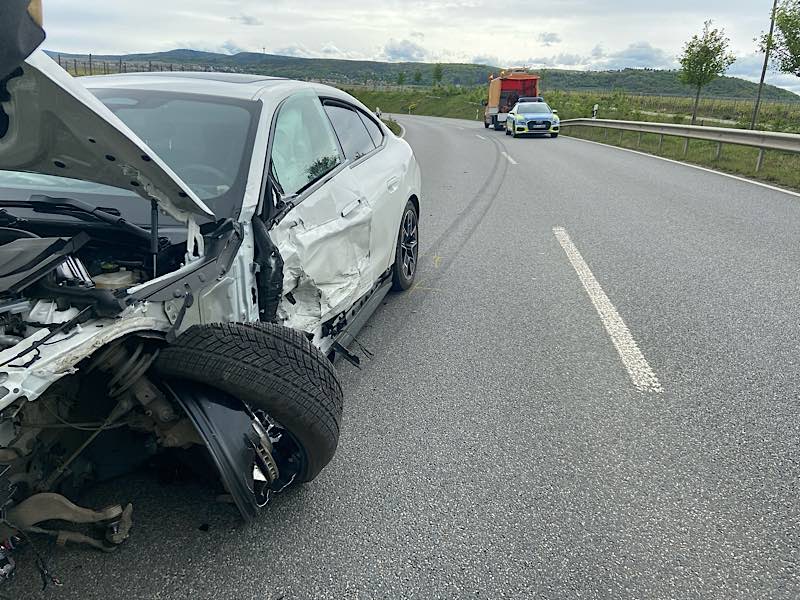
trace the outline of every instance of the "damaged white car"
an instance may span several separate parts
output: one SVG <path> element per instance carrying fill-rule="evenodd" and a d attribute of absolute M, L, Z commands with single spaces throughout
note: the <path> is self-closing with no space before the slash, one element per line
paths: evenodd
<path fill-rule="evenodd" d="M 405 290 L 413 284 L 418 258 L 419 170 L 410 148 L 348 94 L 326 86 L 258 76 L 188 73 L 137 74 L 74 79 L 39 51 L 0 81 L 0 514 L 0 579 L 13 571 L 13 546 L 33 532 L 109 550 L 128 537 L 132 508 L 124 503 L 98 511 L 78 506 L 80 492 L 93 482 L 117 478 L 167 452 L 204 457 L 246 520 L 252 520 L 274 491 L 313 479 L 333 457 L 338 441 L 343 396 L 331 360 L 336 353 L 356 362 L 347 345 L 390 288 Z"/>

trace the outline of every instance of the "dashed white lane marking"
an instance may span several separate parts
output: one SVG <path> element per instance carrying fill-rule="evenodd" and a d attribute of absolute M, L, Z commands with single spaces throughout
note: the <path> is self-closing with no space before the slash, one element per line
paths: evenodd
<path fill-rule="evenodd" d="M 506 152 L 502 152 L 502 154 L 511 164 L 515 165 L 519 164 Z"/>
<path fill-rule="evenodd" d="M 561 227 L 553 227 L 553 233 L 565 252 L 598 313 L 604 326 L 612 341 L 628 373 L 633 384 L 638 390 L 659 393 L 663 391 L 660 381 L 648 363 L 626 325 L 595 277 L 565 229 Z"/>
<path fill-rule="evenodd" d="M 476 134 L 476 137 L 482 140 L 485 140 L 488 139 L 478 134 Z"/>

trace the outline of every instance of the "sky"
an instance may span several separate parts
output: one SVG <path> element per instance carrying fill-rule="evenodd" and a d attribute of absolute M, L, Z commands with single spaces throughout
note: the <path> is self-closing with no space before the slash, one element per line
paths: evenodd
<path fill-rule="evenodd" d="M 229 53 L 257 51 L 295 56 L 400 61 L 489 63 L 494 66 L 520 66 L 576 69 L 677 68 L 677 58 L 685 41 L 701 30 L 706 19 L 725 29 L 737 60 L 727 73 L 757 81 L 764 56 L 757 53 L 754 38 L 768 28 L 772 0 L 346 0 L 133 0 L 44 0 L 47 49 L 65 52 L 108 54 L 160 51 L 183 48 Z M 800 93 L 800 78 L 769 72 L 768 82 Z"/>

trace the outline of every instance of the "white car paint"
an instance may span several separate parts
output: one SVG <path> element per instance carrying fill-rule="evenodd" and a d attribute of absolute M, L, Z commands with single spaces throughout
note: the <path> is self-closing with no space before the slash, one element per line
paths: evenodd
<path fill-rule="evenodd" d="M 228 80 L 200 74 L 140 74 L 73 79 L 44 54 L 37 51 L 24 65 L 25 74 L 10 83 L 11 100 L 2 104 L 13 126 L 0 141 L 0 169 L 27 171 L 63 176 L 67 173 L 53 161 L 62 161 L 71 177 L 133 190 L 145 201 L 155 199 L 162 210 L 187 224 L 189 244 L 186 262 L 179 270 L 127 290 L 130 294 L 178 274 L 186 275 L 196 270 L 204 247 L 194 216 L 213 214 L 191 189 L 143 141 L 89 92 L 93 89 L 147 89 L 247 99 L 260 104 L 259 120 L 247 180 L 237 218 L 243 240 L 230 268 L 197 292 L 194 305 L 188 309 L 180 330 L 196 323 L 258 320 L 258 304 L 255 295 L 253 216 L 261 207 L 270 137 L 270 128 L 282 102 L 294 93 L 313 93 L 347 102 L 369 114 L 367 108 L 342 91 L 322 85 L 258 77 Z M 317 346 L 325 343 L 320 334 L 321 324 L 348 310 L 371 289 L 393 263 L 402 212 L 409 198 L 420 198 L 420 171 L 408 145 L 379 123 L 385 139 L 382 146 L 363 159 L 346 164 L 299 203 L 269 233 L 285 262 L 283 298 L 278 314 L 284 325 L 313 333 Z M 14 346 L 0 352 L 0 411 L 22 396 L 32 402 L 54 382 L 75 370 L 75 365 L 114 339 L 133 333 L 164 333 L 172 327 L 183 298 L 160 302 L 137 302 L 113 319 L 93 319 L 70 332 L 58 334 L 36 349 L 37 361 L 28 365 L 29 355 L 16 358 L 47 333 L 41 328 Z M 54 323 L 66 319 L 53 305 L 48 311 Z M 53 147 L 53 136 L 64 142 Z M 105 158 L 112 151 L 115 161 Z M 292 292 L 293 304 L 286 297 Z"/>

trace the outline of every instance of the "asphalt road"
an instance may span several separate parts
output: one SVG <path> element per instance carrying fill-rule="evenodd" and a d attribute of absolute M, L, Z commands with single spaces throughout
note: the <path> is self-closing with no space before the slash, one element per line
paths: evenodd
<path fill-rule="evenodd" d="M 146 474 L 95 491 L 90 499 L 99 505 L 130 498 L 136 507 L 134 536 L 116 555 L 40 546 L 66 585 L 39 595 L 28 591 L 39 581 L 28 552 L 11 593 L 14 598 L 213 598 L 217 599 L 406 598 L 642 598 L 717 599 L 797 598 L 800 594 L 798 554 L 800 451 L 798 322 L 800 198 L 715 174 L 569 138 L 513 140 L 473 122 L 400 117 L 423 169 L 422 260 L 416 289 L 390 297 L 359 338 L 376 357 L 359 370 L 341 365 L 347 405 L 340 446 L 334 461 L 315 482 L 279 496 L 255 526 L 243 527 L 230 507 L 214 503 L 211 491 L 199 485 L 162 485 Z M 620 333 L 614 312 L 661 386 L 637 390 L 628 371 L 633 348 L 616 349 L 609 331 Z M 586 288 L 553 230 L 562 227 L 598 285 Z"/>

